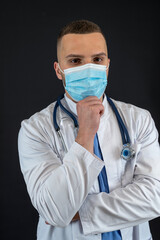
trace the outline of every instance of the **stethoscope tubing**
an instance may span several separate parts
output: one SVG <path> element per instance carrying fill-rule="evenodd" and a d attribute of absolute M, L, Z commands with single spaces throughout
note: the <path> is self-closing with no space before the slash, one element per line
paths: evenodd
<path fill-rule="evenodd" d="M 117 119 L 121 134 L 122 138 L 123 145 L 126 144 L 130 144 L 130 139 L 127 129 L 124 124 L 120 115 L 115 105 L 111 99 L 107 96 L 107 99 L 110 105 L 115 113 Z"/>
<path fill-rule="evenodd" d="M 121 157 L 125 160 L 129 160 L 133 158 L 135 154 L 134 150 L 130 147 L 130 143 L 131 143 L 128 131 L 125 125 L 124 124 L 122 119 L 115 105 L 111 99 L 107 95 L 107 99 L 114 113 L 115 113 L 121 134 L 123 144 L 123 148 L 121 152 Z M 57 111 L 58 105 L 73 121 L 76 129 L 77 127 L 78 129 L 78 122 L 75 116 L 71 113 L 62 105 L 61 100 L 64 96 L 64 94 L 59 97 L 58 98 L 54 108 L 53 115 L 53 121 L 54 127 L 59 136 L 64 147 L 65 152 L 67 152 L 67 148 L 65 142 L 61 133 L 60 128 L 57 122 Z"/>

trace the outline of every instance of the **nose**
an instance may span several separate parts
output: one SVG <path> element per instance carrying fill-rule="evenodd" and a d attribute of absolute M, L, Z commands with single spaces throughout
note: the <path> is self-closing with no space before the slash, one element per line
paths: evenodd
<path fill-rule="evenodd" d="M 84 59 L 84 64 L 87 64 L 92 63 L 92 62 L 91 58 L 87 57 L 89 58 Z"/>
<path fill-rule="evenodd" d="M 85 64 L 92 63 L 91 59 L 86 59 L 85 62 Z"/>

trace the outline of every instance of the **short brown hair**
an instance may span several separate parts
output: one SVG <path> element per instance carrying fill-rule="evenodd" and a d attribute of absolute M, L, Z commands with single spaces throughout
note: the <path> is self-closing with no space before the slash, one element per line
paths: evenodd
<path fill-rule="evenodd" d="M 59 42 L 64 35 L 73 33 L 76 34 L 84 34 L 97 32 L 101 33 L 104 37 L 105 39 L 105 37 L 100 27 L 96 24 L 90 21 L 86 20 L 75 20 L 63 27 L 59 33 L 57 40 L 57 46 Z"/>

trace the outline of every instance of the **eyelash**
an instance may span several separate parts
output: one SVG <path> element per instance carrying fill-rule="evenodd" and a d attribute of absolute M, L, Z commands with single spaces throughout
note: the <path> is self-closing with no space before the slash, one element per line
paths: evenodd
<path fill-rule="evenodd" d="M 96 60 L 97 58 L 97 62 L 101 62 L 103 61 L 103 58 L 101 57 L 97 57 L 93 60 Z M 99 61 L 99 60 L 100 60 L 101 61 Z"/>
<path fill-rule="evenodd" d="M 79 58 L 73 58 L 75 59 L 71 59 L 68 61 L 72 64 L 80 64 L 81 63 L 81 59 Z M 103 60 L 103 58 L 101 57 L 95 57 L 93 60 L 93 62 L 97 62 L 97 65 L 100 61 L 100 64 Z"/>

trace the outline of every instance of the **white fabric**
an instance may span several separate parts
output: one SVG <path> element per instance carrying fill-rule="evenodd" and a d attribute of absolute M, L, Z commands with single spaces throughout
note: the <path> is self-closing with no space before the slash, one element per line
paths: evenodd
<path fill-rule="evenodd" d="M 62 144 L 53 126 L 53 111 L 55 103 L 53 103 L 40 112 L 33 115 L 30 119 L 23 121 L 20 129 L 18 145 L 19 149 L 20 165 L 32 203 L 39 213 L 40 217 L 37 232 L 37 239 L 40 240 L 72 240 L 88 240 L 101 239 L 101 232 L 105 232 L 120 229 L 123 240 L 147 240 L 152 239 L 148 223 L 148 221 L 160 215 L 160 149 L 158 141 L 158 134 L 153 120 L 148 111 L 139 108 L 132 105 L 116 101 L 114 102 L 128 130 L 131 140 L 132 146 L 136 152 L 135 158 L 127 162 L 120 158 L 120 153 L 122 149 L 122 140 L 116 117 L 108 103 L 105 96 L 103 103 L 105 111 L 101 119 L 98 131 L 98 136 L 102 153 L 103 154 L 104 162 L 90 153 L 84 148 L 74 141 L 78 132 L 75 130 L 73 121 L 59 107 L 57 111 L 57 119 L 68 150 L 67 154 L 64 153 Z M 105 163 L 110 191 L 109 194 L 99 192 L 97 177 L 104 165 Z M 76 116 L 76 104 L 65 96 L 61 103 L 71 112 Z M 80 215 L 80 220 L 75 222 L 70 222 L 78 210 Z M 46 220 L 50 225 L 45 224 Z"/>
<path fill-rule="evenodd" d="M 69 73 L 78 71 L 83 70 L 90 68 L 91 70 L 91 68 L 101 70 L 103 71 L 108 69 L 109 68 L 105 65 L 96 64 L 88 63 L 90 64 L 86 64 L 81 66 L 70 68 L 64 70 L 64 73 L 67 74 Z"/>

